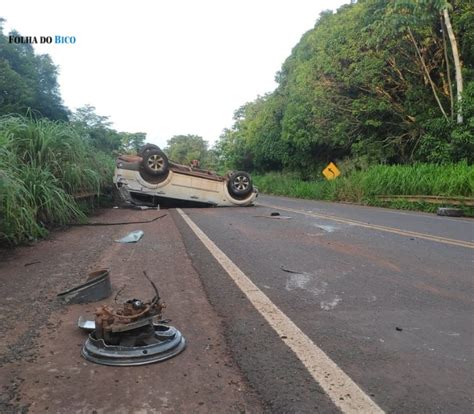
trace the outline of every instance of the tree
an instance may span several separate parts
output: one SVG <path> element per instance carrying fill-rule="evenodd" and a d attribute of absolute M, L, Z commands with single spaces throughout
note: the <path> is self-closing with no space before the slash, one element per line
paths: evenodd
<path fill-rule="evenodd" d="M 145 144 L 146 137 L 146 133 L 142 132 L 132 133 L 124 132 L 120 133 L 121 139 L 122 147 L 126 152 L 133 153 L 138 153 L 139 149 Z"/>
<path fill-rule="evenodd" d="M 85 135 L 96 148 L 104 152 L 111 153 L 116 153 L 122 148 L 123 135 L 115 130 L 111 128 L 112 123 L 107 116 L 98 115 L 94 106 L 88 104 L 77 109 L 71 116 L 71 121 L 75 126 L 79 130 Z"/>
<path fill-rule="evenodd" d="M 89 104 L 84 105 L 84 106 L 77 108 L 75 112 L 71 115 L 71 121 L 80 124 L 84 125 L 86 127 L 94 129 L 95 128 L 109 128 L 112 124 L 108 116 L 101 116 L 96 113 L 96 108 Z"/>
<path fill-rule="evenodd" d="M 442 17 L 441 22 L 445 24 L 439 29 L 443 34 L 443 40 L 448 79 L 450 83 L 449 64 L 449 60 L 447 54 L 447 48 L 445 44 L 445 32 L 447 32 L 451 48 L 455 70 L 457 105 L 458 105 L 457 114 L 457 121 L 460 125 L 463 121 L 461 101 L 463 92 L 463 87 L 462 64 L 455 34 L 451 22 L 449 11 L 454 7 L 446 0 L 406 0 L 400 1 L 394 2 L 394 9 L 402 12 L 406 12 L 403 20 L 403 28 L 407 30 L 414 45 L 417 51 L 418 56 L 422 64 L 433 91 L 441 110 L 446 118 L 448 118 L 441 104 L 437 95 L 435 85 L 426 66 L 421 52 L 413 35 L 411 27 L 415 27 L 420 24 L 425 25 L 432 21 L 437 12 Z M 399 17 L 396 22 L 401 23 L 402 21 Z"/>
<path fill-rule="evenodd" d="M 29 111 L 35 116 L 48 118 L 54 120 L 68 120 L 69 112 L 62 101 L 57 80 L 58 70 L 52 61 L 49 55 L 36 55 L 32 46 L 25 43 L 19 44 L 9 43 L 8 37 L 3 34 L 3 25 L 4 19 L 0 19 L 0 115 L 17 113 L 24 115 Z M 18 32 L 12 31 L 10 35 L 19 36 Z"/>
<path fill-rule="evenodd" d="M 288 169 L 309 177 L 326 161 L 351 157 L 367 163 L 409 163 L 417 160 L 444 162 L 470 159 L 474 140 L 472 129 L 472 94 L 474 83 L 474 3 L 457 0 L 396 0 L 360 0 L 343 6 L 335 13 L 329 11 L 321 14 L 313 29 L 304 34 L 276 75 L 277 87 L 275 91 L 244 105 L 236 111 L 233 127 L 225 130 L 215 147 L 220 160 L 233 167 L 262 171 Z M 454 67 L 458 79 L 460 75 L 459 66 L 467 81 L 466 85 L 452 85 L 450 72 Z M 464 117 L 464 125 L 454 122 L 455 111 Z M 450 22 L 455 42 L 448 39 Z"/>
<path fill-rule="evenodd" d="M 449 4 L 445 2 L 441 7 L 443 15 L 446 28 L 451 45 L 452 52 L 454 61 L 456 78 L 457 90 L 457 98 L 458 106 L 457 121 L 460 125 L 463 123 L 462 106 L 461 104 L 463 91 L 463 82 L 462 73 L 461 62 L 456 39 L 451 23 L 448 11 Z"/>
<path fill-rule="evenodd" d="M 207 161 L 208 143 L 201 137 L 197 135 L 176 135 L 167 141 L 167 146 L 165 150 L 171 160 L 183 164 L 188 164 L 193 160 L 200 160 L 201 166 L 205 166 Z"/>

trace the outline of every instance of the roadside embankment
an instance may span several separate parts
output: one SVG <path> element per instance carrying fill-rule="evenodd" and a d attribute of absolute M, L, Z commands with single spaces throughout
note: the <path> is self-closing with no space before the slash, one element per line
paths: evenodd
<path fill-rule="evenodd" d="M 472 198 L 474 194 L 474 167 L 464 162 L 459 163 L 442 165 L 429 164 L 399 165 L 388 166 L 384 165 L 378 165 L 370 167 L 363 171 L 356 171 L 344 173 L 335 180 L 327 181 L 323 179 L 304 181 L 294 175 L 271 172 L 264 175 L 257 175 L 253 177 L 255 184 L 262 193 L 309 199 L 348 202 L 377 206 L 433 212 L 441 205 L 446 206 L 458 205 L 458 200 L 466 215 L 474 216 L 474 208 L 463 203 L 462 200 Z M 403 198 L 388 200 L 380 196 L 439 196 L 446 197 L 446 203 L 438 204 L 421 199 L 415 201 L 411 198 Z"/>

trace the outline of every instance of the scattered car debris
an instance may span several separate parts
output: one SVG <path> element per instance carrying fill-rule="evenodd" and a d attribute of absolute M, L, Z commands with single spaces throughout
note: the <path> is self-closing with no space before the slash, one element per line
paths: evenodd
<path fill-rule="evenodd" d="M 25 267 L 31 266 L 32 265 L 41 263 L 41 261 L 35 261 L 33 262 L 25 263 L 24 266 Z"/>
<path fill-rule="evenodd" d="M 82 349 L 82 355 L 85 359 L 98 364 L 114 366 L 127 366 L 148 364 L 168 359 L 180 353 L 185 349 L 186 341 L 180 332 L 174 327 L 160 323 L 154 323 L 154 319 L 161 318 L 161 312 L 165 305 L 161 303 L 157 287 L 144 271 L 145 276 L 153 287 L 155 294 L 152 300 L 145 302 L 139 299 L 127 300 L 119 309 L 115 309 L 105 304 L 97 309 L 94 323 L 94 327 Z M 91 326 L 91 322 L 80 318 L 78 324 L 83 330 L 87 326 Z"/>
<path fill-rule="evenodd" d="M 109 226 L 118 225 L 139 224 L 144 224 L 153 222 L 166 216 L 168 214 L 164 214 L 162 215 L 154 218 L 154 219 L 142 221 L 119 222 L 107 223 L 93 222 L 95 223 L 71 223 L 68 225 L 73 226 Z"/>
<path fill-rule="evenodd" d="M 78 320 L 78 327 L 88 332 L 91 332 L 95 330 L 95 321 L 93 320 L 89 320 L 83 316 L 80 316 Z"/>
<path fill-rule="evenodd" d="M 160 210 L 160 205 L 158 204 L 155 208 L 155 206 L 137 205 L 132 205 L 131 207 L 138 210 L 149 210 L 151 209 L 156 210 Z"/>
<path fill-rule="evenodd" d="M 462 217 L 464 214 L 463 210 L 460 208 L 455 208 L 439 207 L 437 210 L 437 215 L 442 216 L 458 217 Z"/>
<path fill-rule="evenodd" d="M 90 273 L 86 282 L 73 288 L 58 294 L 57 298 L 66 304 L 76 304 L 94 302 L 104 299 L 110 296 L 112 292 L 108 269 L 102 269 Z"/>
<path fill-rule="evenodd" d="M 115 241 L 115 242 L 122 243 L 135 243 L 137 242 L 143 237 L 144 233 L 142 230 L 137 230 L 130 233 L 126 236 L 120 239 L 116 240 Z"/>
<path fill-rule="evenodd" d="M 88 361 L 103 365 L 114 366 L 126 366 L 143 365 L 163 361 L 171 358 L 179 354 L 185 349 L 186 343 L 184 338 L 180 332 L 172 326 L 157 324 L 151 324 L 152 332 L 148 336 L 148 343 L 145 345 L 134 346 L 120 345 L 107 345 L 103 339 L 96 339 L 94 332 L 90 334 L 88 339 L 82 350 L 82 356 Z"/>
<path fill-rule="evenodd" d="M 303 272 L 301 272 L 285 268 L 284 266 L 280 266 L 280 269 L 285 272 L 295 274 L 303 274 Z"/>
<path fill-rule="evenodd" d="M 253 217 L 261 218 L 276 219 L 280 219 L 285 220 L 292 219 L 292 217 L 288 216 L 284 216 L 277 214 L 279 215 L 274 215 L 272 212 L 270 216 L 262 215 L 254 215 Z"/>

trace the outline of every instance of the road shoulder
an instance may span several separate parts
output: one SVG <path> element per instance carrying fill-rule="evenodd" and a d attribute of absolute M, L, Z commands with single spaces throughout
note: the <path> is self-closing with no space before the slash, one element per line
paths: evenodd
<path fill-rule="evenodd" d="M 32 247 L 22 247 L 2 254 L 0 265 L 1 292 L 4 299 L 0 329 L 5 340 L 0 349 L 0 372 L 2 393 L 0 412 L 95 412 L 99 413 L 118 412 L 192 412 L 197 413 L 220 412 L 262 412 L 263 408 L 241 374 L 230 353 L 223 335 L 222 322 L 208 302 L 199 277 L 192 264 L 172 218 L 169 214 L 158 221 L 146 224 L 108 227 L 82 227 L 54 233 L 50 239 L 38 243 Z M 161 363 L 134 367 L 106 367 L 86 362 L 80 355 L 80 349 L 87 336 L 76 327 L 78 315 L 93 315 L 94 309 L 102 303 L 111 303 L 118 289 L 125 285 L 120 300 L 134 297 L 148 299 L 152 294 L 141 270 L 146 271 L 158 286 L 161 295 L 167 306 L 163 316 L 172 319 L 172 324 L 182 331 L 188 342 L 188 348 L 177 357 Z M 86 305 L 60 306 L 54 298 L 57 293 L 82 281 L 87 272 L 100 267 L 110 268 L 114 291 L 111 297 L 102 302 Z M 102 222 L 147 220 L 167 212 L 120 210 L 108 210 L 93 220 Z M 119 244 L 112 241 L 138 228 L 146 233 L 137 244 Z"/>

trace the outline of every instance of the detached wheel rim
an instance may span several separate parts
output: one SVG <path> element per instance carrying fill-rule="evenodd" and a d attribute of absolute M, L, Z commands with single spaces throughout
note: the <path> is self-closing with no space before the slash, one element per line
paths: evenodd
<path fill-rule="evenodd" d="M 147 163 L 148 163 L 148 167 L 153 171 L 158 172 L 163 170 L 165 161 L 164 160 L 162 156 L 156 154 L 149 157 Z"/>
<path fill-rule="evenodd" d="M 233 181 L 233 188 L 239 191 L 244 191 L 248 189 L 250 184 L 248 177 L 242 176 L 236 176 Z"/>

